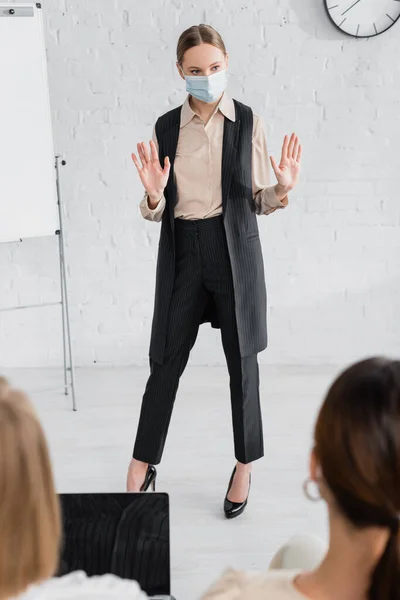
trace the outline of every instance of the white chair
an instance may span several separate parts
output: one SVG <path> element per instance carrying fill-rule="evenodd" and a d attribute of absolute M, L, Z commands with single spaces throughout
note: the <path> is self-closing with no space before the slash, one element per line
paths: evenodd
<path fill-rule="evenodd" d="M 292 570 L 299 569 L 307 571 L 312 570 L 320 564 L 326 553 L 327 549 L 327 544 L 317 537 L 308 535 L 298 535 L 290 539 L 288 543 L 281 547 L 274 556 L 269 566 L 270 570 L 276 569 L 279 570 L 283 569 Z"/>

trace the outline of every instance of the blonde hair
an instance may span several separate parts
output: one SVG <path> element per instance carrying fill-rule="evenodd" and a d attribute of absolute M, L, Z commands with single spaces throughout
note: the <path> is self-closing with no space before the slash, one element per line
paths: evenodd
<path fill-rule="evenodd" d="M 58 566 L 61 528 L 59 503 L 56 495 L 48 449 L 44 433 L 33 408 L 25 394 L 10 388 L 6 379 L 0 377 L 0 600 L 4 600 L 20 594 L 30 585 L 45 580 L 54 574 Z"/>
<path fill-rule="evenodd" d="M 179 65 L 182 65 L 185 52 L 191 48 L 204 43 L 212 45 L 217 48 L 219 48 L 226 56 L 226 48 L 221 36 L 212 26 L 205 24 L 201 24 L 196 26 L 192 26 L 186 30 L 180 35 L 177 46 L 177 61 Z"/>

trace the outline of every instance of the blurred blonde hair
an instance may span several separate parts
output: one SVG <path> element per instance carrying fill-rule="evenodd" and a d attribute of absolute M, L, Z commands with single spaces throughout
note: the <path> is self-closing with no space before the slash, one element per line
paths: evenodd
<path fill-rule="evenodd" d="M 24 393 L 10 388 L 6 379 L 0 376 L 0 600 L 4 600 L 21 594 L 29 585 L 45 580 L 54 574 L 58 566 L 61 528 L 59 503 L 56 495 L 48 449 L 44 433 L 33 407 Z"/>

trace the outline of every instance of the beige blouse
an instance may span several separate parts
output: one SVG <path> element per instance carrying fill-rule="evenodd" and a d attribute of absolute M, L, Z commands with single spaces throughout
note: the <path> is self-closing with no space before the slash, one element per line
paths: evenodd
<path fill-rule="evenodd" d="M 306 600 L 306 598 L 295 588 L 294 581 L 301 571 L 287 571 L 283 570 L 269 571 L 264 574 L 257 575 L 231 570 L 229 570 L 221 577 L 200 600 Z"/>
<path fill-rule="evenodd" d="M 179 136 L 174 166 L 175 179 L 177 190 L 177 203 L 175 207 L 175 218 L 190 219 L 202 219 L 214 217 L 222 213 L 221 172 L 224 118 L 235 121 L 235 107 L 232 99 L 225 92 L 207 124 L 191 109 L 188 95 L 182 107 Z M 265 133 L 262 119 L 254 113 L 252 145 L 252 179 L 253 195 L 257 214 L 270 214 L 278 208 L 284 208 L 288 203 L 287 197 L 280 201 L 276 195 L 274 185 L 270 185 L 270 166 Z M 146 192 L 139 207 L 145 220 L 160 221 L 165 207 L 164 195 L 155 209 L 151 210 L 148 205 L 148 197 Z M 154 127 L 153 138 L 158 151 L 158 143 Z"/>

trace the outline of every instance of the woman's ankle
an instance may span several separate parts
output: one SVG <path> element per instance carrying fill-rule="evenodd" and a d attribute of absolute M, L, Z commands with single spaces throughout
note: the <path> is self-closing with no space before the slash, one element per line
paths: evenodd
<path fill-rule="evenodd" d="M 237 472 L 242 473 L 250 473 L 252 469 L 252 463 L 246 463 L 248 464 L 241 463 L 238 461 L 236 465 L 236 468 Z"/>
<path fill-rule="evenodd" d="M 131 465 L 133 470 L 143 472 L 141 471 L 146 471 L 149 465 L 149 464 L 134 458 L 132 458 Z"/>

